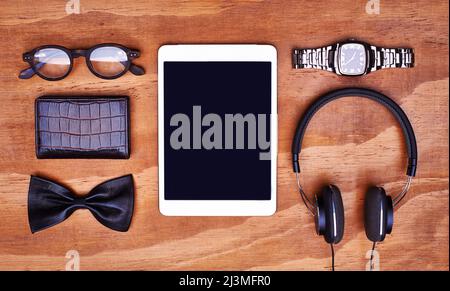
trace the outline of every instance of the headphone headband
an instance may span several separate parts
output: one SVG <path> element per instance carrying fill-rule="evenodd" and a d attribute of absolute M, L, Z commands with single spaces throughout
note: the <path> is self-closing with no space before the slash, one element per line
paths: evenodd
<path fill-rule="evenodd" d="M 360 88 L 347 88 L 334 91 L 324 95 L 314 102 L 307 110 L 298 124 L 295 134 L 292 146 L 293 168 L 294 172 L 298 173 L 300 172 L 299 159 L 303 139 L 307 126 L 312 118 L 318 110 L 331 101 L 345 97 L 361 97 L 370 99 L 381 104 L 391 111 L 394 116 L 398 121 L 403 131 L 405 138 L 407 149 L 408 161 L 408 165 L 406 174 L 411 177 L 415 176 L 417 167 L 417 146 L 414 131 L 410 122 L 407 116 L 400 106 L 394 101 L 388 97 L 378 92 L 371 90 Z"/>

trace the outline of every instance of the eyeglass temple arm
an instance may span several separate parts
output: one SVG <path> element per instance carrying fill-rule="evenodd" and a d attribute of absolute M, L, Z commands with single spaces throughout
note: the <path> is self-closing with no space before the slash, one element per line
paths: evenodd
<path fill-rule="evenodd" d="M 144 75 L 145 73 L 145 69 L 140 66 L 133 64 L 131 64 L 130 69 L 129 68 L 130 72 L 131 72 L 135 75 Z"/>
<path fill-rule="evenodd" d="M 25 69 L 21 71 L 19 75 L 19 79 L 28 79 L 32 78 L 35 74 L 35 72 L 32 67 Z"/>
<path fill-rule="evenodd" d="M 35 75 L 36 73 L 34 68 L 30 67 L 26 69 L 25 69 L 20 72 L 19 77 L 21 79 L 29 79 Z M 38 63 L 34 66 L 36 66 L 36 70 L 38 70 L 43 67 L 46 63 L 44 62 L 40 62 L 42 63 Z"/>
<path fill-rule="evenodd" d="M 144 75 L 145 73 L 145 71 L 143 67 L 131 63 L 129 70 L 131 72 L 135 75 Z M 140 51 L 136 50 L 131 50 L 129 53 L 130 61 L 140 57 L 141 54 Z"/>

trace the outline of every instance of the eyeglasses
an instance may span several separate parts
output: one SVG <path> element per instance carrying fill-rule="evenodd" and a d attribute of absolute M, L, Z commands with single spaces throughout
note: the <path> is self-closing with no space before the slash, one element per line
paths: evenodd
<path fill-rule="evenodd" d="M 30 68 L 20 71 L 19 79 L 28 79 L 34 76 L 35 74 L 48 81 L 55 81 L 63 79 L 69 75 L 73 67 L 73 58 L 85 57 L 87 66 L 92 73 L 96 76 L 103 79 L 115 79 L 120 77 L 125 74 L 128 70 L 135 75 L 142 75 L 146 73 L 143 68 L 132 63 L 132 60 L 137 58 L 141 55 L 139 51 L 130 49 L 118 44 L 100 44 L 86 50 L 78 49 L 74 50 L 70 50 L 62 46 L 50 45 L 38 47 L 31 51 L 23 54 L 23 60 L 30 64 Z"/>

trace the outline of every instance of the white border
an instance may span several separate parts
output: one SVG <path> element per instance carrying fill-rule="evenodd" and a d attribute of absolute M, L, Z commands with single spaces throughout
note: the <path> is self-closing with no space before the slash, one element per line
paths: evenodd
<path fill-rule="evenodd" d="M 276 48 L 270 45 L 164 45 L 158 49 L 158 147 L 159 179 L 159 207 L 161 214 L 168 216 L 269 216 L 274 214 L 276 210 L 277 192 L 277 130 L 278 126 L 277 107 L 277 53 Z M 271 62 L 272 89 L 271 112 L 271 200 L 258 201 L 256 200 L 164 200 L 164 64 L 167 61 L 258 61 Z"/>

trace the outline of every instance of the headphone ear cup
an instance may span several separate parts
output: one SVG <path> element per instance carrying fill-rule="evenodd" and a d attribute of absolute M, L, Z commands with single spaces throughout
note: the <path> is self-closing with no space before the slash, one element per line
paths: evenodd
<path fill-rule="evenodd" d="M 316 216 L 320 220 L 324 221 L 325 226 L 321 228 L 319 226 L 319 234 L 324 235 L 325 241 L 328 243 L 337 244 L 342 240 L 344 232 L 344 209 L 342 200 L 341 193 L 338 187 L 333 185 L 328 186 L 323 188 L 320 195 L 318 199 L 318 212 Z"/>
<path fill-rule="evenodd" d="M 369 240 L 373 242 L 379 242 L 384 240 L 386 235 L 391 233 L 393 225 L 393 203 L 391 197 L 386 195 L 386 193 L 384 189 L 380 187 L 370 187 L 366 193 L 365 202 L 365 229 L 366 235 Z"/>
<path fill-rule="evenodd" d="M 320 196 L 316 196 L 316 210 L 315 219 L 316 233 L 321 236 L 325 234 L 326 228 L 326 221 L 324 209 L 323 195 L 318 195 Z"/>

